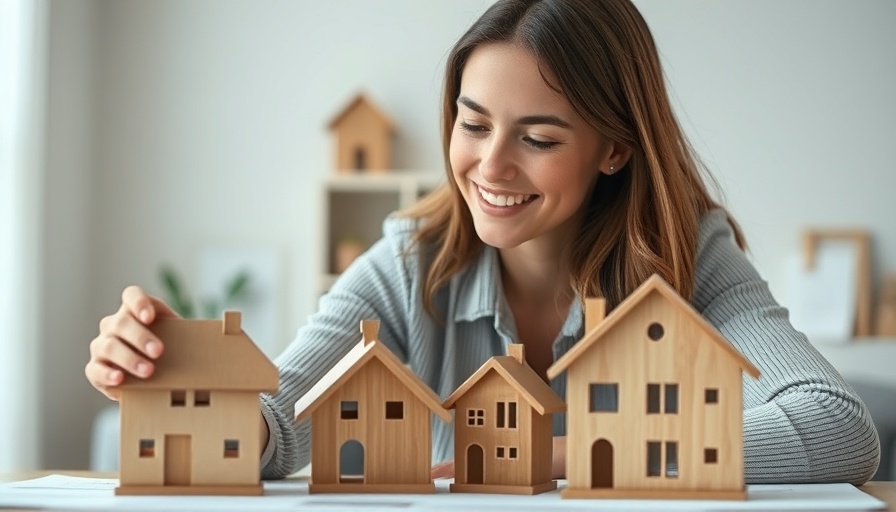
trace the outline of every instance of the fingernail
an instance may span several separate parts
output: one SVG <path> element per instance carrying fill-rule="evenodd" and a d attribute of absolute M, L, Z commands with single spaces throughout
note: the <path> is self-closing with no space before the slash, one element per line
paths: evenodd
<path fill-rule="evenodd" d="M 160 343 L 154 340 L 152 340 L 146 343 L 146 351 L 148 356 L 155 358 L 159 355 L 161 351 L 161 347 Z"/>
<path fill-rule="evenodd" d="M 150 370 L 150 366 L 149 364 L 144 362 L 141 362 L 137 364 L 136 369 L 136 373 L 141 376 L 146 376 L 148 375 Z"/>
<path fill-rule="evenodd" d="M 139 314 L 139 317 L 141 321 L 145 324 L 149 322 L 150 320 L 150 311 L 147 309 L 142 309 Z"/>

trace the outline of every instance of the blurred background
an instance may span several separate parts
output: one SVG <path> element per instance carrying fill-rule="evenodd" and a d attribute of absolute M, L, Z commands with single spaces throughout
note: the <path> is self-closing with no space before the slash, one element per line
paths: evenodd
<path fill-rule="evenodd" d="M 364 92 L 393 120 L 395 130 L 393 166 L 440 176 L 439 97 L 444 59 L 455 40 L 492 2 L 485 0 L 0 0 L 0 214 L 0 470 L 88 468 L 94 417 L 109 402 L 89 386 L 82 372 L 99 320 L 119 307 L 121 289 L 133 283 L 161 295 L 160 265 L 171 264 L 195 294 L 209 268 L 218 268 L 220 281 L 233 270 L 229 257 L 256 265 L 265 281 L 265 324 L 253 335 L 271 356 L 283 349 L 316 305 L 322 259 L 324 180 L 333 173 L 333 148 L 326 124 L 359 92 Z M 801 250 L 801 235 L 808 226 L 863 228 L 871 234 L 873 284 L 896 269 L 896 161 L 892 158 L 896 130 L 896 3 L 889 0 L 635 0 L 654 32 L 680 120 L 725 194 L 724 200 L 746 232 L 751 257 L 776 294 L 786 303 L 786 260 Z"/>

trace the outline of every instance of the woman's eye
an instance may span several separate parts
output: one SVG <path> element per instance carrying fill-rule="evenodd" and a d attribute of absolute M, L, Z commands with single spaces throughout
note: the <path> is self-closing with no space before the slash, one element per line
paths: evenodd
<path fill-rule="evenodd" d="M 529 137 L 523 137 L 524 141 L 535 149 L 546 150 L 554 148 L 559 143 L 551 141 L 543 141 Z"/>
<path fill-rule="evenodd" d="M 482 132 L 487 131 L 486 126 L 468 123 L 464 121 L 459 121 L 459 125 L 462 130 L 473 133 L 478 133 Z"/>

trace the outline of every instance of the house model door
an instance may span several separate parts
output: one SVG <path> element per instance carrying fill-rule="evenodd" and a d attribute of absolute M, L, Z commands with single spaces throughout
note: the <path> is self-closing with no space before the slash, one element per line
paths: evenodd
<path fill-rule="evenodd" d="M 169 486 L 189 486 L 191 483 L 191 436 L 187 435 L 166 435 L 165 440 L 164 485 Z"/>
<path fill-rule="evenodd" d="M 484 462 L 483 451 L 482 447 L 477 444 L 473 444 L 468 447 L 467 456 L 467 484 L 483 484 Z"/>
<path fill-rule="evenodd" d="M 592 471 L 592 488 L 613 488 L 613 448 L 610 442 L 605 439 L 600 439 L 595 441 L 592 447 L 591 461 Z"/>

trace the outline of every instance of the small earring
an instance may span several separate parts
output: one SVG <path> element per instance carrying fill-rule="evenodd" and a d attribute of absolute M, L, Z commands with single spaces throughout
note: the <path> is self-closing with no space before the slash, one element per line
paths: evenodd
<path fill-rule="evenodd" d="M 613 172 L 614 170 L 614 166 L 611 165 L 609 168 L 609 172 Z"/>

